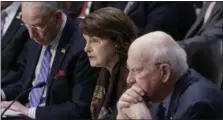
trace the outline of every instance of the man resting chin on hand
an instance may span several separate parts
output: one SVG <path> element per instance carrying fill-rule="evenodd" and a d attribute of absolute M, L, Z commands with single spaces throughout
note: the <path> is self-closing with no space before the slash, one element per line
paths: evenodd
<path fill-rule="evenodd" d="M 155 31 L 157 32 L 152 32 L 138 38 L 132 43 L 129 49 L 128 54 L 127 65 L 129 72 L 127 79 L 127 83 L 132 86 L 124 93 L 123 93 L 118 102 L 117 106 L 118 112 L 117 119 L 145 119 L 168 120 L 172 119 L 187 120 L 195 119 L 204 120 L 215 119 L 222 120 L 223 103 L 222 94 L 218 88 L 210 81 L 203 77 L 198 73 L 192 69 L 189 69 L 187 62 L 186 52 L 178 45 L 172 37 L 165 33 L 160 31 Z M 148 106 L 150 101 L 153 103 L 149 108 Z"/>

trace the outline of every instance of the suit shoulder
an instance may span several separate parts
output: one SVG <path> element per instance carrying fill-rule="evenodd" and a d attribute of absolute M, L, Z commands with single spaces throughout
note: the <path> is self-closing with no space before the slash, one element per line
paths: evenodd
<path fill-rule="evenodd" d="M 217 87 L 217 86 L 210 81 L 203 77 L 198 74 L 195 73 L 195 75 L 194 79 L 196 79 L 195 82 L 194 82 L 186 89 L 185 90 L 182 94 L 180 98 L 180 102 L 181 101 L 186 105 L 190 105 L 197 103 L 206 103 L 211 104 L 215 106 L 218 104 L 219 105 L 223 103 L 222 97 L 222 93 L 221 92 Z"/>
<path fill-rule="evenodd" d="M 193 83 L 182 93 L 180 98 L 179 101 L 178 111 L 178 115 L 186 114 L 188 114 L 184 116 L 191 117 L 201 117 L 205 115 L 205 114 L 209 114 L 212 116 L 209 116 L 210 118 L 215 117 L 220 115 L 220 111 L 222 111 L 223 101 L 223 99 L 221 91 L 217 89 L 217 87 L 210 81 L 202 77 L 198 77 L 198 80 Z M 206 112 L 208 111 L 209 113 Z"/>

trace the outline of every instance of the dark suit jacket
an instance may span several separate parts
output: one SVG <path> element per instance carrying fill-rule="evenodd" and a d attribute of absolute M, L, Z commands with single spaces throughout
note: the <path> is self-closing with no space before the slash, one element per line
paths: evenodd
<path fill-rule="evenodd" d="M 216 85 L 215 85 L 205 78 L 203 77 L 195 71 L 193 70 L 189 70 L 186 74 L 181 77 L 177 82 L 174 90 L 170 100 L 168 101 L 170 102 L 166 118 L 166 120 L 167 120 L 171 119 L 169 118 L 182 120 L 201 119 L 208 119 L 206 120 L 213 119 L 222 119 L 222 115 L 223 99 L 222 94 L 219 90 Z M 150 110 L 151 110 L 153 118 L 156 118 L 156 116 L 158 108 L 158 104 L 153 104 Z"/>
<path fill-rule="evenodd" d="M 176 39 L 182 39 L 185 35 L 186 33 L 194 22 L 196 18 L 195 10 L 194 9 L 192 3 L 186 2 L 140 2 L 136 1 L 130 8 L 129 12 L 127 13 L 128 15 L 133 21 L 137 27 L 139 31 L 138 35 L 142 35 L 156 30 L 160 30 L 168 33 L 171 35 Z M 98 2 L 93 2 L 91 8 L 91 12 L 104 7 L 115 7 L 124 10 L 125 7 L 127 3 L 127 1 L 123 2 L 123 1 L 102 2 L 96 1 Z"/>
<path fill-rule="evenodd" d="M 222 45 L 223 37 L 223 2 L 216 2 L 215 6 L 212 11 L 211 15 L 205 24 L 203 24 L 204 17 L 210 2 L 207 2 L 203 7 L 196 21 L 189 31 L 188 32 L 184 40 L 180 41 L 180 43 L 185 49 L 187 53 L 188 57 L 188 62 L 191 64 L 189 65 L 204 76 L 218 84 L 220 87 L 220 83 L 222 80 L 222 78 L 219 78 L 222 73 L 223 61 L 223 57 L 222 59 L 223 54 L 221 49 Z"/>
<path fill-rule="evenodd" d="M 91 68 L 86 54 L 83 52 L 84 42 L 79 29 L 78 24 L 74 24 L 75 21 L 68 18 L 68 20 L 66 24 L 61 37 L 59 43 L 54 60 L 51 72 L 48 78 L 47 88 L 46 107 L 38 107 L 36 113 L 36 120 L 71 120 L 83 118 L 90 118 L 90 104 L 94 88 L 95 87 L 98 70 Z M 35 73 L 35 69 L 40 55 L 41 48 L 42 46 L 33 41 L 29 41 L 28 50 L 26 53 L 25 58 L 21 59 L 20 66 L 24 66 L 24 73 L 21 79 L 15 84 L 7 86 L 3 89 L 6 95 L 7 100 L 12 100 L 20 93 L 26 89 L 32 87 L 32 84 Z M 28 98 L 29 92 L 25 96 L 18 100 L 23 103 L 28 102 Z"/>
<path fill-rule="evenodd" d="M 11 23 L 8 29 L 5 34 L 2 38 L 1 43 L 1 76 L 2 80 L 1 83 L 2 87 L 4 87 L 9 84 L 13 83 L 15 81 L 5 81 L 4 76 L 5 78 L 8 74 L 10 70 L 14 69 L 15 66 L 24 48 L 25 43 L 29 40 L 29 34 L 26 28 L 25 27 L 20 25 L 22 21 L 16 18 L 17 14 L 21 11 L 20 10 L 19 8 L 18 11 Z"/>

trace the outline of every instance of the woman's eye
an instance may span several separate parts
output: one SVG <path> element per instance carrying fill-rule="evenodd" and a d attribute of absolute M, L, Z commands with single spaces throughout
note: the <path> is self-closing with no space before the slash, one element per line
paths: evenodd
<path fill-rule="evenodd" d="M 93 44 L 94 43 L 98 42 L 100 41 L 96 39 L 92 39 Z"/>

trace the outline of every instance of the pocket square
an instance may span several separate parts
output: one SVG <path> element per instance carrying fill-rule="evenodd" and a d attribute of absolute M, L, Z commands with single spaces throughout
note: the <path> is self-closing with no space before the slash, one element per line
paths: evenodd
<path fill-rule="evenodd" d="M 55 76 L 55 79 L 59 79 L 57 78 L 60 77 L 65 76 L 65 72 L 63 70 L 59 70 Z"/>

